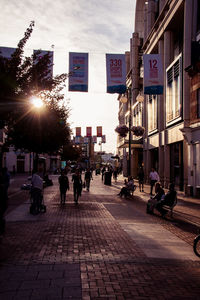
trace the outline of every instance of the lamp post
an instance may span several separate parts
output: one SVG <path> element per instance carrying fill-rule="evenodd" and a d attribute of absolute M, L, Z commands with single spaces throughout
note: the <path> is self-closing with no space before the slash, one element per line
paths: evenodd
<path fill-rule="evenodd" d="M 122 97 L 121 96 L 120 102 L 122 102 L 124 104 L 128 102 L 129 117 L 128 132 L 128 176 L 132 175 L 131 174 L 131 138 L 132 116 L 132 108 L 133 108 L 139 103 L 137 102 L 143 102 L 144 98 L 141 94 L 139 88 L 135 88 L 131 89 L 132 88 L 127 88 L 126 95 Z M 135 90 L 138 90 L 139 92 L 138 96 L 136 98 L 136 102 L 133 107 L 132 107 L 132 103 L 131 98 L 132 100 L 132 96 L 131 92 Z"/>

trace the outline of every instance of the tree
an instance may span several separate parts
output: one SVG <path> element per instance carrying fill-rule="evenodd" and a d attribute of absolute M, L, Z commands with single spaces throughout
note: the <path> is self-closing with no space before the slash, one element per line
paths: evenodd
<path fill-rule="evenodd" d="M 67 122 L 70 110 L 60 103 L 66 100 L 62 91 L 65 86 L 65 81 L 68 75 L 63 74 L 53 77 L 51 73 L 52 64 L 49 52 L 38 59 L 41 51 L 38 51 L 29 57 L 24 57 L 24 48 L 33 30 L 34 22 L 31 22 L 25 33 L 23 38 L 19 42 L 17 47 L 10 59 L 4 57 L 0 55 L 0 105 L 5 108 L 0 110 L 1 127 L 6 125 L 7 131 L 7 143 L 15 146 L 15 148 L 27 150 L 38 153 L 45 153 L 57 151 L 69 140 L 70 132 L 70 128 Z M 41 111 L 35 111 L 30 103 L 30 97 L 34 95 L 42 98 L 45 105 Z"/>
<path fill-rule="evenodd" d="M 68 143 L 63 146 L 63 151 L 62 149 L 61 156 L 62 160 L 64 160 L 68 161 L 68 160 L 72 161 L 76 161 L 80 158 L 82 153 L 81 148 L 77 147 L 73 147 L 75 146 L 71 144 L 73 143 Z"/>

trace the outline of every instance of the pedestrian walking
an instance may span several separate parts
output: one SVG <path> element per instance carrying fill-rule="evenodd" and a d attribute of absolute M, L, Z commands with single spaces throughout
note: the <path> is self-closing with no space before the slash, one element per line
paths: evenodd
<path fill-rule="evenodd" d="M 116 166 L 113 171 L 113 178 L 115 181 L 116 182 L 117 182 L 118 172 L 118 170 Z"/>
<path fill-rule="evenodd" d="M 66 200 L 66 193 L 68 189 L 69 191 L 69 181 L 67 175 L 65 175 L 65 171 L 63 170 L 62 169 L 61 174 L 58 179 L 59 183 L 60 193 L 60 201 L 61 205 L 64 204 L 65 204 Z"/>
<path fill-rule="evenodd" d="M 32 186 L 31 190 L 31 194 L 33 201 L 31 211 L 34 214 L 38 214 L 40 211 L 41 206 L 43 197 L 43 180 L 41 176 L 38 174 L 40 174 L 42 170 L 39 170 L 38 172 L 34 170 L 33 173 L 31 181 Z"/>
<path fill-rule="evenodd" d="M 161 180 L 160 179 L 160 178 L 158 174 L 155 170 L 156 169 L 152 168 L 149 176 L 150 180 L 150 195 L 154 194 L 153 193 L 153 188 L 156 182 Z"/>
<path fill-rule="evenodd" d="M 87 191 L 89 191 L 90 187 L 90 181 L 93 180 L 92 173 L 89 168 L 88 168 L 85 173 L 85 182 Z"/>
<path fill-rule="evenodd" d="M 78 198 L 81 196 L 82 188 L 82 180 L 81 175 L 78 168 L 75 172 L 72 176 L 73 187 L 74 201 L 77 206 L 78 202 Z"/>
<path fill-rule="evenodd" d="M 144 192 L 144 171 L 142 166 L 140 166 L 138 173 L 139 188 L 140 192 L 142 192 L 140 191 Z"/>

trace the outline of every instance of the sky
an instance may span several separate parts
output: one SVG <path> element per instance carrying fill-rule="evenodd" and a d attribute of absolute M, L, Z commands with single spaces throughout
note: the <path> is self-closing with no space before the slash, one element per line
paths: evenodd
<path fill-rule="evenodd" d="M 86 126 L 92 126 L 92 135 L 96 135 L 96 126 L 103 126 L 103 132 L 106 136 L 106 143 L 101 146 L 103 151 L 115 153 L 116 147 L 117 135 L 114 130 L 118 124 L 118 107 L 117 94 L 106 94 L 106 74 L 105 53 L 123 53 L 130 50 L 130 39 L 133 31 L 135 0 L 58 0 L 54 1 L 50 0 L 0 0 L 0 47 L 16 47 L 19 41 L 23 36 L 26 29 L 33 19 L 36 23 L 32 34 L 25 48 L 27 55 L 31 55 L 32 51 L 38 49 L 54 51 L 54 75 L 68 72 L 68 59 L 69 52 L 85 52 L 89 54 L 89 82 L 88 93 L 70 92 L 66 89 L 66 97 L 69 101 L 70 114 L 69 121 L 70 125 L 75 135 L 75 127 L 82 127 L 82 136 L 86 135 Z M 101 138 L 98 138 L 98 142 L 95 148 L 96 152 L 100 150 L 99 142 Z"/>

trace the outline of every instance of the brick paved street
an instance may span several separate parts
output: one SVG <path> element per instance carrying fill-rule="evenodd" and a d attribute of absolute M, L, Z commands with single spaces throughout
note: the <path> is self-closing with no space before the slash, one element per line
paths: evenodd
<path fill-rule="evenodd" d="M 105 186 L 102 182 L 100 176 L 94 176 L 90 192 L 84 190 L 78 206 L 74 206 L 72 194 L 72 185 L 67 196 L 67 203 L 64 208 L 60 206 L 57 180 L 57 176 L 53 176 L 54 185 L 45 189 L 45 202 L 47 206 L 47 213 L 34 216 L 29 214 L 29 201 L 27 191 L 16 193 L 15 197 L 19 197 L 27 201 L 8 210 L 6 234 L 1 241 L 0 248 L 0 299 L 113 299 L 200 299 L 200 260 L 193 254 L 192 243 L 196 229 L 177 216 L 172 220 L 160 218 L 158 214 L 152 216 L 145 213 L 145 204 L 148 194 L 136 192 L 133 200 L 125 200 L 117 197 L 122 180 L 111 186 Z M 188 214 L 199 208 L 198 204 L 190 202 L 189 209 L 182 201 L 177 209 Z"/>

